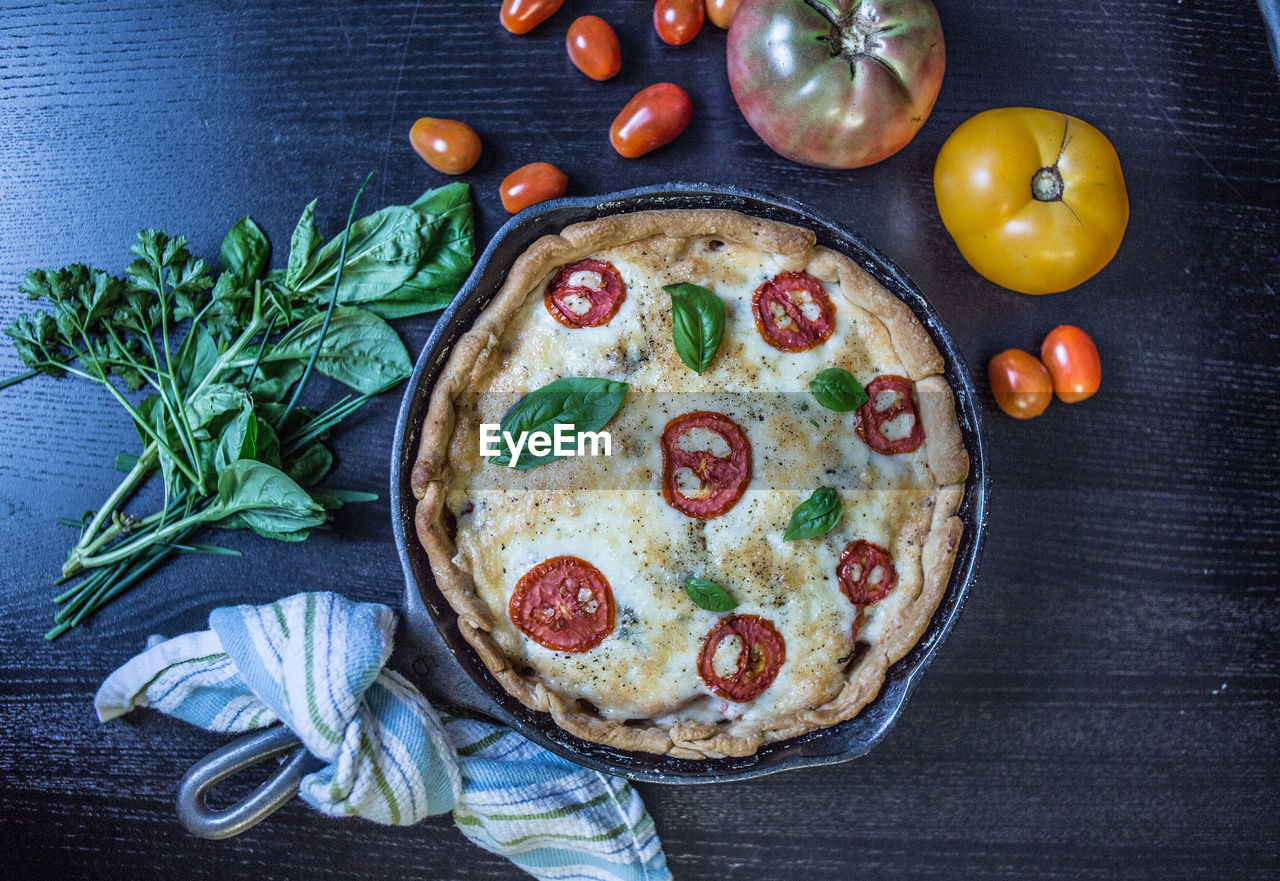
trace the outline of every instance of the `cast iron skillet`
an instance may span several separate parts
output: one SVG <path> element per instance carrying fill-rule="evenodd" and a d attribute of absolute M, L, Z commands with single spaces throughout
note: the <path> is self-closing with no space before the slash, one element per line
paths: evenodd
<path fill-rule="evenodd" d="M 491 240 L 459 294 L 438 321 L 408 383 L 395 432 L 390 476 L 393 530 L 406 581 L 404 612 L 392 665 L 416 683 L 439 709 L 503 722 L 536 743 L 578 764 L 638 781 L 668 783 L 705 783 L 753 777 L 793 768 L 838 763 L 862 756 L 885 736 L 959 614 L 977 570 L 986 525 L 989 484 L 979 405 L 973 382 L 948 333 L 916 286 L 900 268 L 863 239 L 793 200 L 723 185 L 677 183 L 629 190 L 603 196 L 560 199 L 535 205 L 508 221 Z M 526 709 L 493 679 L 458 630 L 456 614 L 438 590 L 413 526 L 416 501 L 410 489 L 410 477 L 429 396 L 453 346 L 498 291 L 513 260 L 535 240 L 577 222 L 630 211 L 674 208 L 722 208 L 795 224 L 814 230 L 819 243 L 848 255 L 914 310 L 946 360 L 946 377 L 954 391 L 961 430 L 971 458 L 971 470 L 960 511 L 964 531 L 947 591 L 919 643 L 890 669 L 879 695 L 853 719 L 763 748 L 750 757 L 698 761 L 620 750 L 582 740 L 558 727 L 549 715 Z M 262 788 L 227 811 L 211 811 L 203 800 L 209 788 L 254 761 L 288 752 L 289 733 L 270 730 L 244 737 L 201 761 L 185 778 L 179 794 L 179 815 L 191 831 L 210 838 L 234 835 L 256 823 L 295 794 L 298 779 L 315 765 L 296 753 Z"/>

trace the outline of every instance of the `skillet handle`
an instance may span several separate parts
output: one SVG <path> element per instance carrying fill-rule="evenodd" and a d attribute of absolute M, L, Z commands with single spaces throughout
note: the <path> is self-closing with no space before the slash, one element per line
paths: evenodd
<path fill-rule="evenodd" d="M 322 766 L 323 762 L 311 754 L 288 728 L 281 725 L 245 735 L 218 749 L 196 762 L 184 776 L 179 786 L 176 803 L 179 820 L 191 834 L 207 839 L 224 839 L 241 834 L 276 811 L 296 795 L 302 778 Z M 208 792 L 220 782 L 260 762 L 282 755 L 295 750 L 272 776 L 249 795 L 225 809 L 212 809 L 207 802 Z"/>

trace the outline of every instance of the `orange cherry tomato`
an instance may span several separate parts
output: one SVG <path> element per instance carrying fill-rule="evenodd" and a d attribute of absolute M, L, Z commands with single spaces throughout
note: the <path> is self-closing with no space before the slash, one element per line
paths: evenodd
<path fill-rule="evenodd" d="M 659 83 L 641 90 L 627 103 L 612 123 L 610 130 L 610 143 L 623 158 L 636 158 L 671 142 L 685 130 L 692 118 L 692 103 L 688 94 L 680 87 L 671 83 Z"/>
<path fill-rule="evenodd" d="M 706 15 L 716 27 L 727 30 L 730 25 L 739 0 L 705 0 Z"/>
<path fill-rule="evenodd" d="M 527 33 L 540 24 L 560 9 L 565 0 L 503 0 L 500 12 L 500 20 L 503 27 L 513 34 L 520 35 Z"/>
<path fill-rule="evenodd" d="M 505 209 L 513 214 L 536 203 L 563 196 L 567 190 L 568 177 L 554 165 L 544 162 L 534 162 L 517 169 L 509 174 L 503 181 L 500 187 L 501 199 Z"/>
<path fill-rule="evenodd" d="M 588 15 L 577 18 L 570 26 L 566 36 L 566 48 L 571 61 L 584 74 L 597 81 L 609 80 L 621 70 L 621 52 L 619 42 L 615 32 L 609 24 L 598 16 Z"/>
<path fill-rule="evenodd" d="M 481 142 L 475 131 L 460 121 L 425 117 L 417 120 L 411 128 L 410 139 L 415 151 L 433 168 L 445 174 L 458 175 L 469 171 L 477 162 L 481 153 Z"/>
<path fill-rule="evenodd" d="M 706 12 L 703 0 L 657 0 L 654 7 L 654 26 L 659 36 L 666 44 L 679 46 L 686 44 L 692 40 L 702 28 Z"/>
<path fill-rule="evenodd" d="M 1053 396 L 1053 383 L 1048 371 L 1042 363 L 1027 352 L 1016 349 L 1009 349 L 992 358 L 988 366 L 989 379 L 996 402 L 1006 414 L 1019 419 L 1029 419 L 1039 415 L 1046 409 Z"/>
<path fill-rule="evenodd" d="M 1101 373 L 1100 359 L 1096 346 L 1087 333 L 1075 326 L 1062 325 L 1050 332 L 1042 343 L 1041 359 L 1051 375 L 1054 390 L 1060 400 L 1067 403 L 1079 402 L 1093 395 L 1100 387 Z"/>

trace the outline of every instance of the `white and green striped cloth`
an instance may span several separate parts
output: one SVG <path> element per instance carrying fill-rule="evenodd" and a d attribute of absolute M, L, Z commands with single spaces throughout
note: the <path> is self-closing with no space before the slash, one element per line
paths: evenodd
<path fill-rule="evenodd" d="M 668 881 L 671 877 L 653 821 L 629 782 L 577 766 L 497 724 L 439 715 L 409 682 L 383 666 L 391 653 L 396 616 L 384 605 L 352 602 L 333 593 L 303 593 L 266 605 L 219 608 L 210 614 L 210 629 L 167 639 L 152 637 L 146 650 L 109 675 L 94 700 L 103 722 L 145 705 L 215 732 L 244 732 L 283 721 L 326 766 L 304 778 L 299 795 L 312 806 L 331 816 L 360 816 L 384 824 L 404 825 L 451 810 L 460 831 L 478 846 L 505 857 L 537 878 L 613 881 Z"/>

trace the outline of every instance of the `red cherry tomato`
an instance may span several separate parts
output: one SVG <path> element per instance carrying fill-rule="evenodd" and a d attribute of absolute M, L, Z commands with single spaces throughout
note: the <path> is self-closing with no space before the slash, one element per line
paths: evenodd
<path fill-rule="evenodd" d="M 886 455 L 909 453 L 918 449 L 926 437 L 912 398 L 913 384 L 908 378 L 895 375 L 882 375 L 874 378 L 865 388 L 870 399 L 857 411 L 855 430 L 873 450 Z M 891 438 L 884 430 L 885 426 L 902 416 L 909 416 L 911 427 Z M 892 392 L 896 396 L 887 405 L 881 406 L 880 396 L 885 392 Z"/>
<path fill-rule="evenodd" d="M 513 623 L 532 640 L 551 650 L 567 652 L 583 652 L 595 647 L 614 630 L 614 602 L 609 584 L 602 574 L 591 564 L 577 557 L 562 556 L 546 560 L 534 566 L 519 579 L 509 602 L 508 612 Z"/>
<path fill-rule="evenodd" d="M 896 585 L 898 575 L 890 553 L 876 544 L 860 539 L 846 546 L 837 564 L 837 575 L 841 590 L 858 607 L 875 603 L 884 598 Z M 861 625 L 861 607 L 855 625 Z"/>
<path fill-rule="evenodd" d="M 456 175 L 469 171 L 477 162 L 481 153 L 481 142 L 475 131 L 462 122 L 447 119 L 421 118 L 411 127 L 410 136 L 411 143 L 417 153 L 433 168 L 445 174 Z"/>
<path fill-rule="evenodd" d="M 740 0 L 705 0 L 706 15 L 716 27 L 727 30 L 730 26 L 734 14 Z"/>
<path fill-rule="evenodd" d="M 750 700 L 762 693 L 772 684 L 785 660 L 785 642 L 772 623 L 766 619 L 755 615 L 732 615 L 718 621 L 704 640 L 698 659 L 699 675 L 714 693 L 727 700 L 742 702 Z M 716 656 L 719 645 L 728 638 L 737 638 L 740 643 L 733 672 L 723 677 L 716 669 Z"/>
<path fill-rule="evenodd" d="M 500 12 L 500 20 L 503 27 L 513 34 L 519 35 L 527 33 L 540 24 L 560 9 L 565 0 L 503 0 Z"/>
<path fill-rule="evenodd" d="M 1009 349 L 992 358 L 988 366 L 989 379 L 996 402 L 1005 413 L 1015 418 L 1028 419 L 1040 415 L 1047 407 L 1053 396 L 1053 384 L 1049 372 L 1041 362 L 1027 352 L 1016 349 Z"/>
<path fill-rule="evenodd" d="M 509 174 L 502 182 L 500 189 L 500 196 L 505 209 L 513 214 L 533 204 L 543 201 L 563 196 L 567 190 L 568 177 L 555 166 L 545 162 L 534 162 L 517 169 Z"/>
<path fill-rule="evenodd" d="M 742 496 L 751 479 L 752 469 L 752 455 L 750 443 L 738 425 L 724 415 L 708 411 L 695 411 L 672 418 L 666 426 L 661 439 L 663 472 L 662 484 L 664 500 L 675 509 L 691 517 L 704 520 L 714 519 L 728 512 Z M 702 429 L 717 435 L 728 446 L 728 456 L 716 456 L 710 449 L 689 450 L 680 446 L 679 439 L 692 429 Z M 688 470 L 701 486 L 695 495 L 687 495 L 680 486 L 677 472 Z"/>
<path fill-rule="evenodd" d="M 1093 395 L 1100 387 L 1101 373 L 1100 358 L 1095 344 L 1086 332 L 1075 326 L 1063 325 L 1054 329 L 1043 341 L 1041 349 L 1041 359 L 1051 375 L 1054 390 L 1060 400 L 1067 403 L 1079 402 Z"/>
<path fill-rule="evenodd" d="M 684 45 L 691 41 L 703 26 L 706 11 L 703 0 L 656 0 L 653 17 L 655 30 L 660 38 L 666 43 L 672 45 Z"/>
<path fill-rule="evenodd" d="M 641 90 L 627 103 L 612 123 L 610 130 L 610 143 L 623 158 L 637 158 L 671 142 L 681 134 L 689 124 L 692 114 L 692 101 L 681 87 L 671 83 L 659 83 Z"/>
<path fill-rule="evenodd" d="M 609 80 L 621 70 L 621 50 L 615 30 L 599 16 L 589 15 L 580 17 L 571 24 L 566 35 L 566 48 L 571 61 L 584 74 L 597 81 Z"/>
<path fill-rule="evenodd" d="M 783 272 L 762 283 L 753 294 L 752 308 L 759 333 L 773 347 L 786 352 L 801 352 L 813 348 L 829 338 L 834 328 L 835 308 L 821 281 L 807 273 Z"/>
<path fill-rule="evenodd" d="M 574 328 L 603 326 L 608 323 L 617 312 L 626 297 L 626 285 L 617 269 L 606 261 L 584 259 L 560 268 L 548 284 L 544 297 L 544 304 L 550 314 L 563 325 Z"/>

